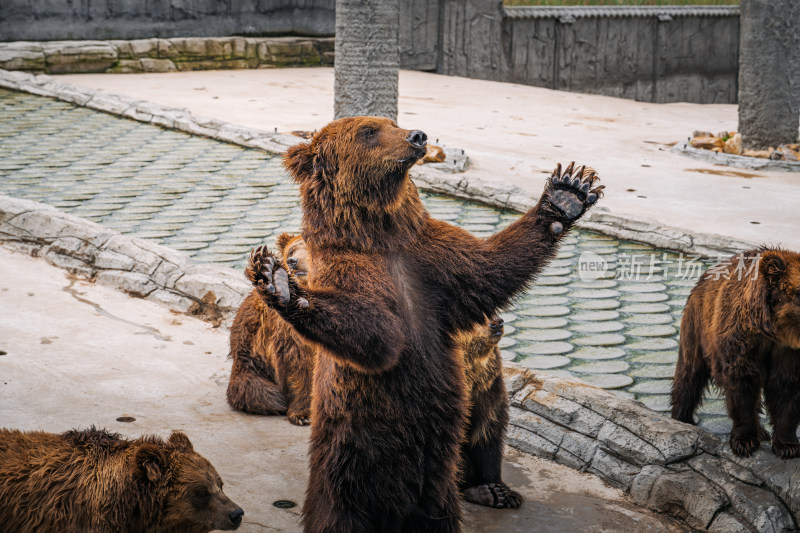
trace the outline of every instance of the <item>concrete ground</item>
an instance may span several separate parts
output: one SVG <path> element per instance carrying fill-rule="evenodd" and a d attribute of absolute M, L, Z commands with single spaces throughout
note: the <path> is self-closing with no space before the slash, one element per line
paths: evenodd
<path fill-rule="evenodd" d="M 666 225 L 706 233 L 715 233 L 750 242 L 778 244 L 800 250 L 796 214 L 800 212 L 799 173 L 753 171 L 714 165 L 669 152 L 669 146 L 690 136 L 693 130 L 728 131 L 737 129 L 736 105 L 654 104 L 601 96 L 562 92 L 527 86 L 454 77 L 411 71 L 400 71 L 399 125 L 426 131 L 432 140 L 466 149 L 474 164 L 467 176 L 517 185 L 535 196 L 541 192 L 543 178 L 558 162 L 579 161 L 597 169 L 608 189 L 602 204 L 615 214 L 654 219 Z M 58 76 L 62 81 L 190 109 L 193 113 L 247 126 L 284 132 L 318 129 L 333 118 L 333 69 L 310 68 L 191 72 L 156 74 L 95 74 Z"/>
<path fill-rule="evenodd" d="M 38 259 L 0 249 L 0 412 L 0 426 L 29 430 L 38 429 L 57 432 L 94 425 L 134 437 L 146 432 L 167 436 L 172 429 L 186 430 L 196 449 L 215 465 L 226 484 L 226 493 L 246 510 L 243 531 L 299 532 L 298 518 L 306 481 L 306 439 L 310 428 L 293 427 L 284 418 L 251 416 L 230 410 L 224 398 L 230 364 L 226 359 L 227 331 L 110 289 L 76 279 Z M 632 532 L 681 531 L 676 526 L 627 502 L 623 494 L 590 476 L 509 449 L 505 464 L 505 479 L 525 496 L 527 502 L 518 511 L 491 510 L 465 503 L 466 531 L 507 533 L 536 531 L 593 532 L 613 531 Z M 278 499 L 298 502 L 298 506 L 284 511 L 271 504 Z M 136 418 L 127 424 L 115 420 L 122 416 Z"/>

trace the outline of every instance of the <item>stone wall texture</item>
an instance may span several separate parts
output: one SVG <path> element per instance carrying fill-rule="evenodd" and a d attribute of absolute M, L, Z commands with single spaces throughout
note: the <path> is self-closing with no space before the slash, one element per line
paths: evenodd
<path fill-rule="evenodd" d="M 187 254 L 141 239 L 126 236 L 90 221 L 61 212 L 47 204 L 0 195 L 0 242 L 9 248 L 43 258 L 49 263 L 79 276 L 123 291 L 131 295 L 164 304 L 174 311 L 198 315 L 218 323 L 230 323 L 237 309 L 252 287 L 241 273 L 228 268 L 209 265 L 194 264 Z"/>
<path fill-rule="evenodd" d="M 738 93 L 739 19 L 737 6 L 593 7 L 502 7 L 502 0 L 409 0 L 400 2 L 400 68 L 434 71 L 444 74 L 525 84 L 561 90 L 592 93 L 655 102 L 736 103 Z M 158 0 L 149 3 L 142 0 L 86 0 L 80 3 L 63 0 L 30 3 L 24 0 L 5 0 L 0 6 L 0 41 L 162 39 L 173 41 L 175 37 L 261 36 L 271 34 L 333 35 L 335 22 L 335 0 L 273 0 L 235 2 L 231 0 Z M 262 63 L 284 66 L 248 52 L 248 44 L 230 44 L 238 53 L 234 56 L 216 49 L 210 54 L 195 39 L 186 39 L 193 43 L 185 58 L 180 44 L 171 51 L 179 60 L 150 51 L 145 57 L 117 57 L 119 71 L 171 69 L 210 68 L 251 68 Z M 101 72 L 114 67 L 114 55 L 101 43 L 74 45 L 85 50 L 72 50 L 71 56 L 87 55 L 81 71 Z M 42 54 L 36 49 L 24 50 L 19 66 L 8 62 L 3 68 L 65 73 L 74 60 L 53 64 L 44 69 L 26 67 L 25 57 L 35 61 Z M 318 51 L 324 61 L 296 60 L 288 64 L 332 64 L 332 48 Z"/>
<path fill-rule="evenodd" d="M 22 42 L 0 43 L 0 68 L 50 74 L 99 72 L 116 73 L 185 71 L 189 70 L 267 68 L 332 65 L 334 45 L 333 38 L 307 38 L 285 37 L 259 38 L 226 37 L 222 38 L 172 38 L 168 39 L 152 38 L 139 40 Z"/>
<path fill-rule="evenodd" d="M 86 0 L 79 1 L 65 0 L 32 1 L 28 0 L 4 0 L 0 5 L 0 40 L 10 41 L 23 40 L 39 41 L 58 40 L 127 39 L 245 35 L 259 36 L 271 34 L 333 35 L 333 23 L 335 0 Z"/>
<path fill-rule="evenodd" d="M 728 533 L 796 531 L 800 510 L 800 462 L 779 460 L 764 447 L 747 459 L 734 456 L 727 444 L 705 430 L 675 421 L 648 409 L 638 402 L 617 397 L 612 393 L 580 383 L 530 371 L 508 363 L 504 371 L 511 402 L 511 413 L 507 443 L 521 450 L 598 476 L 611 485 L 623 489 L 635 503 L 681 520 L 693 530 Z"/>
<path fill-rule="evenodd" d="M 669 419 L 638 403 L 573 380 L 558 378 L 507 363 L 504 372 L 511 403 L 507 443 L 520 450 L 595 475 L 627 492 L 633 501 L 652 510 L 671 515 L 695 530 L 727 533 L 795 531 L 800 513 L 800 461 L 782 461 L 763 449 L 747 460 L 733 456 L 727 444 L 705 430 Z M 229 325 L 240 303 L 251 290 L 242 273 L 228 268 L 193 263 L 184 253 L 140 239 L 127 236 L 37 202 L 0 195 L 0 244 L 13 250 L 37 256 L 80 277 L 165 305 L 174 311 L 194 315 L 221 325 Z"/>

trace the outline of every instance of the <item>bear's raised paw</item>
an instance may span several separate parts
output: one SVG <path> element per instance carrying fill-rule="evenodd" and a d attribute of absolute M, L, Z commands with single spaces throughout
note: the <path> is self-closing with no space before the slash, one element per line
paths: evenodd
<path fill-rule="evenodd" d="M 584 166 L 574 169 L 574 161 L 562 172 L 560 163 L 556 168 L 547 182 L 543 196 L 543 200 L 547 202 L 550 212 L 557 220 L 554 224 L 553 233 L 558 234 L 563 230 L 563 226 L 558 221 L 571 222 L 577 219 L 602 196 L 604 187 L 603 185 L 592 187 L 599 178 L 594 170 L 588 169 Z"/>
<path fill-rule="evenodd" d="M 297 297 L 296 283 L 292 280 L 281 262 L 270 252 L 266 246 L 262 245 L 254 249 L 251 253 L 248 264 L 245 270 L 245 274 L 249 281 L 254 285 L 261 295 L 269 300 L 271 299 L 283 306 L 287 306 L 294 299 L 297 306 L 301 308 L 308 308 L 308 302 L 305 298 Z"/>

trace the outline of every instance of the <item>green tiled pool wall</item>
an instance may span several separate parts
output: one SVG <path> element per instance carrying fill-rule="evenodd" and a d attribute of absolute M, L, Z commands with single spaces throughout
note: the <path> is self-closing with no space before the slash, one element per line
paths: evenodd
<path fill-rule="evenodd" d="M 45 98 L 0 90 L 0 193 L 40 201 L 114 229 L 190 253 L 195 260 L 242 268 L 250 249 L 263 242 L 272 243 L 279 232 L 299 232 L 301 213 L 297 189 L 282 169 L 279 159 L 261 152 L 132 121 Z M 575 375 L 589 383 L 633 397 L 658 411 L 668 410 L 668 397 L 677 351 L 680 317 L 688 294 L 706 264 L 645 245 L 578 230 L 565 238 L 556 257 L 533 286 L 504 313 L 506 333 L 501 341 L 503 358 L 552 373 Z M 433 217 L 456 224 L 481 237 L 493 234 L 521 215 L 446 197 L 423 194 L 423 200 Z M 722 401 L 713 393 L 701 409 L 702 425 L 720 433 L 730 428 Z M 581 277 L 578 267 L 588 259 L 605 262 L 605 270 Z"/>

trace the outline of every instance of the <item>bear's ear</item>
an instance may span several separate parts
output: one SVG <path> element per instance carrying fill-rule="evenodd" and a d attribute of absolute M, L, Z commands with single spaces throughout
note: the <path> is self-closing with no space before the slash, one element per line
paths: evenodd
<path fill-rule="evenodd" d="M 786 263 L 782 257 L 774 253 L 767 252 L 761 257 L 759 265 L 759 271 L 762 276 L 764 276 L 768 284 L 772 286 L 779 286 L 782 278 L 786 271 L 787 267 Z"/>
<path fill-rule="evenodd" d="M 142 478 L 154 483 L 158 481 L 165 474 L 167 462 L 167 457 L 163 450 L 156 444 L 149 442 L 141 444 L 135 454 L 135 462 L 138 473 Z"/>
<path fill-rule="evenodd" d="M 193 451 L 193 447 L 187 435 L 180 431 L 173 431 L 168 440 L 168 444 L 169 444 L 175 447 L 182 448 L 188 451 Z"/>
<path fill-rule="evenodd" d="M 290 234 L 284 232 L 277 237 L 276 241 L 276 245 L 282 254 L 286 248 L 291 241 L 295 238 L 295 235 Z"/>
<path fill-rule="evenodd" d="M 284 166 L 296 182 L 301 183 L 312 176 L 315 170 L 314 165 L 315 154 L 311 142 L 301 142 L 290 147 L 284 156 L 283 161 Z"/>

